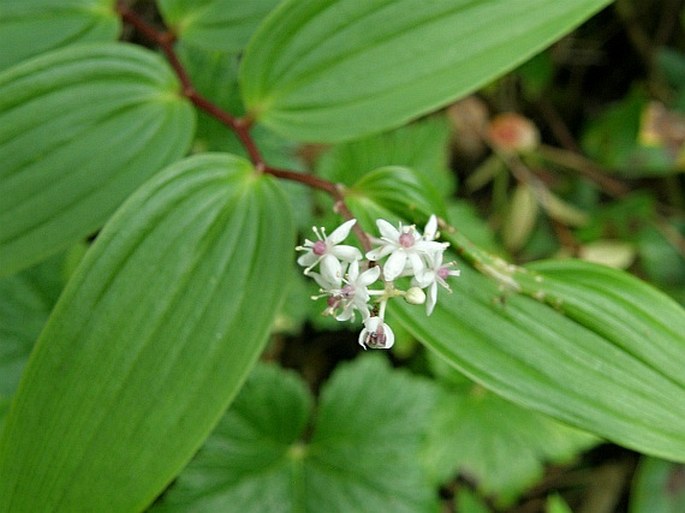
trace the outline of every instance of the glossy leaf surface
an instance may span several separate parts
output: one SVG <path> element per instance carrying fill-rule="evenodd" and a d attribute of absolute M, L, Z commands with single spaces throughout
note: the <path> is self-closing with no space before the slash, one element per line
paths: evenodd
<path fill-rule="evenodd" d="M 241 70 L 243 96 L 247 107 L 254 117 L 274 130 L 292 138 L 308 141 L 330 142 L 356 138 L 402 125 L 409 120 L 436 109 L 472 91 L 519 64 L 573 28 L 609 2 L 605 0 L 577 0 L 573 2 L 559 2 L 552 0 L 443 0 L 431 2 L 420 0 L 289 0 L 281 4 L 259 28 L 247 48 Z"/>
<path fill-rule="evenodd" d="M 158 2 L 165 21 L 178 35 L 182 40 L 202 48 L 230 52 L 238 52 L 244 48 L 252 34 L 265 16 L 275 7 L 279 0 L 253 0 L 247 1 L 235 0 L 160 0 Z"/>
<path fill-rule="evenodd" d="M 191 105 L 180 96 L 178 80 L 166 63 L 151 51 L 123 43 L 103 43 L 56 50 L 16 66 L 0 74 L 0 153 L 4 157 L 0 173 L 0 274 L 7 274 L 28 266 L 96 231 L 120 203 L 150 176 L 187 152 L 194 129 L 194 113 Z"/>
<path fill-rule="evenodd" d="M 230 155 L 213 154 L 193 157 L 169 167 L 134 194 L 105 227 L 68 284 L 40 337 L 25 371 L 0 443 L 0 511 L 139 512 L 155 498 L 192 456 L 219 419 L 260 354 L 285 292 L 282 268 L 290 263 L 294 233 L 288 204 L 272 179 L 257 175 L 247 161 Z"/>
<path fill-rule="evenodd" d="M 116 38 L 120 30 L 119 18 L 114 9 L 114 0 L 4 0 L 0 5 L 0 39 L 3 45 L 0 55 L 0 70 L 4 69 L 32 56 L 54 49 L 78 43 L 101 41 L 111 41 Z"/>

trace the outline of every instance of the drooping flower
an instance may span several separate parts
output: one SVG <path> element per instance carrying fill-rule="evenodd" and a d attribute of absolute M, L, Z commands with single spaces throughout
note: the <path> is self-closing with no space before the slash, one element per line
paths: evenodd
<path fill-rule="evenodd" d="M 312 268 L 320 263 L 322 274 L 329 276 L 342 277 L 343 270 L 341 262 L 349 263 L 362 258 L 361 252 L 356 247 L 339 244 L 345 239 L 356 222 L 354 218 L 342 224 L 327 237 L 324 228 L 312 227 L 318 240 L 314 241 L 306 239 L 303 246 L 297 246 L 296 250 L 306 252 L 297 259 L 297 263 L 305 268 L 304 273 L 309 274 Z"/>
<path fill-rule="evenodd" d="M 420 274 L 426 267 L 425 259 L 437 252 L 442 252 L 450 244 L 437 242 L 433 240 L 437 232 L 437 219 L 432 215 L 426 226 L 426 235 L 421 235 L 414 225 L 403 226 L 400 222 L 399 228 L 380 218 L 376 223 L 381 234 L 381 238 L 374 241 L 380 245 L 366 254 L 370 260 L 377 261 L 388 255 L 388 258 L 383 267 L 383 276 L 386 281 L 392 281 L 401 275 L 406 270 L 410 268 L 413 274 Z"/>
<path fill-rule="evenodd" d="M 451 293 L 452 291 L 446 280 L 449 276 L 460 276 L 460 270 L 450 268 L 457 264 L 451 261 L 443 265 L 443 252 L 438 252 L 429 257 L 429 264 L 426 269 L 416 275 L 413 281 L 420 287 L 428 290 L 426 304 L 426 309 L 427 315 L 431 315 L 434 309 L 437 299 L 438 285 L 442 286 Z"/>
<path fill-rule="evenodd" d="M 376 349 L 389 349 L 394 345 L 395 337 L 391 328 L 378 316 L 368 317 L 364 323 L 365 325 L 360 334 L 358 340 L 360 345 L 365 349 L 369 348 Z"/>

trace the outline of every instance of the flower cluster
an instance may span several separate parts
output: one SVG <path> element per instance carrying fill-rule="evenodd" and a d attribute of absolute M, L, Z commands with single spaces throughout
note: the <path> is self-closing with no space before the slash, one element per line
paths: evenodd
<path fill-rule="evenodd" d="M 437 219 L 433 214 L 428 221 L 422 234 L 414 225 L 400 225 L 396 227 L 381 218 L 376 222 L 381 238 L 370 238 L 376 247 L 366 253 L 364 261 L 361 251 L 353 246 L 341 244 L 348 236 L 356 220 L 348 220 L 328 235 L 324 228 L 313 228 L 317 241 L 307 240 L 295 249 L 304 252 L 296 261 L 304 268 L 304 274 L 313 278 L 319 286 L 321 294 L 312 299 L 326 298 L 327 306 L 323 313 L 341 321 L 355 321 L 356 311 L 360 314 L 364 327 L 359 336 L 359 343 L 365 348 L 390 348 L 394 343 L 394 333 L 384 320 L 386 307 L 389 300 L 395 297 L 402 297 L 411 304 L 425 304 L 427 315 L 431 314 L 437 301 L 438 285 L 451 290 L 446 280 L 451 276 L 459 276 L 460 271 L 453 268 L 455 262 L 443 263 L 443 253 L 450 244 L 438 241 Z M 396 284 L 396 279 L 411 277 L 409 289 L 404 290 Z M 383 287 L 370 288 L 377 282 L 382 282 Z"/>

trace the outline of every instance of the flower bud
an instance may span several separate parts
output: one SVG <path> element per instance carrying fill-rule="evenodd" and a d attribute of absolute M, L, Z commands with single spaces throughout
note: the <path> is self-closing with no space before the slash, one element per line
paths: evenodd
<path fill-rule="evenodd" d="M 415 286 L 408 289 L 404 297 L 405 301 L 410 304 L 417 305 L 424 304 L 426 300 L 426 293 L 420 288 Z"/>

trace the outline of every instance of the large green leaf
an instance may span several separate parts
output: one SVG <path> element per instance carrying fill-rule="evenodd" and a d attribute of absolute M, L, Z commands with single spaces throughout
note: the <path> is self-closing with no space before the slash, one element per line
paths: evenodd
<path fill-rule="evenodd" d="M 668 298 L 635 279 L 617 271 L 602 279 L 604 267 L 561 263 L 540 265 L 544 273 L 536 275 L 503 264 L 495 269 L 486 265 L 482 269 L 510 289 L 503 293 L 496 283 L 466 266 L 462 266 L 462 276 L 453 280 L 454 294 L 442 294 L 433 316 L 427 319 L 422 311 L 403 305 L 395 305 L 398 318 L 413 334 L 473 379 L 508 399 L 637 450 L 675 460 L 685 460 L 685 387 L 683 383 L 682 363 L 685 359 L 685 313 Z M 516 288 L 536 298 L 516 293 Z"/>
<path fill-rule="evenodd" d="M 0 512 L 138 512 L 148 505 L 193 455 L 238 390 L 263 347 L 285 292 L 283 269 L 291 261 L 294 232 L 288 204 L 270 177 L 258 176 L 246 160 L 229 155 L 214 154 L 194 157 L 172 165 L 133 195 L 105 227 L 68 284 L 35 347 L 8 416 L 0 445 Z"/>
<path fill-rule="evenodd" d="M 0 198 L 0 252 L 2 259 L 0 274 L 7 274 L 25 267 L 77 241 L 99 228 L 118 205 L 152 174 L 184 154 L 188 149 L 194 128 L 194 112 L 190 103 L 180 96 L 178 80 L 161 58 L 148 50 L 119 42 L 77 46 L 55 51 L 20 64 L 0 74 Z"/>
<path fill-rule="evenodd" d="M 157 0 L 165 23 L 173 28 L 181 40 L 206 49 L 233 52 L 237 52 L 243 49 L 250 37 L 264 17 L 275 7 L 279 0 Z"/>
<path fill-rule="evenodd" d="M 570 3 L 551 0 L 443 0 L 428 2 L 421 0 L 289 0 L 282 3 L 261 25 L 247 47 L 241 69 L 241 82 L 245 103 L 252 116 L 277 131 L 298 140 L 330 142 L 349 139 L 399 126 L 411 119 L 442 106 L 474 90 L 519 64 L 569 31 L 611 0 L 576 0 Z"/>
<path fill-rule="evenodd" d="M 3 0 L 0 4 L 0 39 L 3 45 L 0 55 L 0 71 L 25 59 L 46 51 L 80 42 L 110 41 L 115 39 L 120 30 L 120 20 L 114 8 L 114 0 Z"/>
<path fill-rule="evenodd" d="M 419 461 L 419 451 L 437 391 L 423 380 L 392 369 L 381 357 L 368 355 L 339 368 L 323 388 L 316 417 L 311 421 L 312 399 L 304 383 L 294 375 L 274 367 L 259 366 L 206 444 L 153 511 L 168 513 L 213 513 L 221 511 L 284 513 L 357 512 L 429 513 L 437 511 L 437 499 Z"/>

